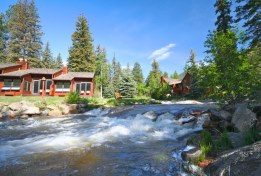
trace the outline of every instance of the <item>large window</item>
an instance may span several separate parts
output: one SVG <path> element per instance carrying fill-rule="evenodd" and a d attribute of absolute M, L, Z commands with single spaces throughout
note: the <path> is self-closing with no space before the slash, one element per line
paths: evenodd
<path fill-rule="evenodd" d="M 70 90 L 70 82 L 57 82 L 56 85 L 56 92 L 69 92 Z"/>
<path fill-rule="evenodd" d="M 81 91 L 80 92 L 82 93 L 87 92 L 87 93 L 91 91 L 91 83 L 89 82 L 82 82 L 80 83 L 81 87 Z"/>
<path fill-rule="evenodd" d="M 49 92 L 50 91 L 50 87 L 52 83 L 52 80 L 46 80 L 46 91 Z"/>
<path fill-rule="evenodd" d="M 26 91 L 30 91 L 31 82 L 25 80 L 24 83 L 24 85 L 23 90 Z"/>
<path fill-rule="evenodd" d="M 19 79 L 4 79 L 4 83 L 2 89 L 3 90 L 20 90 L 21 80 Z"/>

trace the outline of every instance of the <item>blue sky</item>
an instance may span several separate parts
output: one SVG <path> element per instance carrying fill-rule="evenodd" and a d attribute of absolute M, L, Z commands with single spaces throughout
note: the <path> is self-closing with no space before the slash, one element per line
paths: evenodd
<path fill-rule="evenodd" d="M 35 0 L 38 10 L 44 35 L 41 40 L 45 43 L 49 41 L 54 57 L 60 52 L 65 62 L 68 55 L 68 49 L 71 45 L 71 36 L 75 29 L 75 23 L 78 16 L 82 13 L 87 17 L 95 46 L 99 44 L 106 48 L 108 58 L 111 62 L 114 52 L 118 61 L 125 67 L 128 63 L 132 66 L 136 60 L 141 64 L 145 77 L 151 69 L 151 62 L 153 58 L 158 60 L 162 71 L 166 71 L 170 74 L 176 70 L 181 73 L 188 58 L 191 48 L 195 50 L 198 60 L 204 59 L 205 55 L 204 43 L 209 30 L 214 30 L 214 23 L 216 19 L 213 5 L 215 1 L 205 0 Z M 4 12 L 11 4 L 15 4 L 17 0 L 0 0 L 0 12 Z"/>

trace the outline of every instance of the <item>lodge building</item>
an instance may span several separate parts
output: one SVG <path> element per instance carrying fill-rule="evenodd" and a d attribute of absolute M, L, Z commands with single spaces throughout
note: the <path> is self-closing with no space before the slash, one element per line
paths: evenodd
<path fill-rule="evenodd" d="M 0 63 L 0 96 L 29 96 L 33 95 L 50 96 L 63 96 L 67 95 L 71 92 L 76 91 L 80 93 L 80 95 L 87 96 L 93 96 L 94 92 L 94 72 L 70 72 L 68 68 L 64 67 L 60 69 L 34 68 L 30 68 L 29 62 L 25 60 L 21 59 L 15 63 L 17 64 L 6 64 Z"/>

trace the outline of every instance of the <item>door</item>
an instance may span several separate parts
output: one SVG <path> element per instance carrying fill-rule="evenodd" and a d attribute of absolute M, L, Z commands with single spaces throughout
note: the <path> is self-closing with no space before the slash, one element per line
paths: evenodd
<path fill-rule="evenodd" d="M 33 94 L 39 94 L 40 84 L 40 80 L 33 80 Z"/>

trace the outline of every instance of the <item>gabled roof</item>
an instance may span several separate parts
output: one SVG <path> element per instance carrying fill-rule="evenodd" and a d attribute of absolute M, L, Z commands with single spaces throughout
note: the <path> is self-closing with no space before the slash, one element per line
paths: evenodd
<path fill-rule="evenodd" d="M 12 64 L 4 63 L 0 63 L 0 70 L 6 68 L 15 66 L 19 66 L 22 64 Z"/>
<path fill-rule="evenodd" d="M 182 76 L 178 79 L 167 78 L 163 77 L 164 81 L 168 83 L 168 85 L 172 85 L 181 83 L 186 76 L 188 73 L 189 75 L 188 71 L 187 73 L 184 73 L 179 76 Z"/>
<path fill-rule="evenodd" d="M 19 77 L 29 74 L 37 74 L 48 75 L 52 75 L 58 72 L 59 71 L 61 70 L 59 69 L 55 69 L 39 68 L 33 68 L 25 70 L 20 70 L 7 73 L 1 74 L 0 76 L 3 77 Z"/>
<path fill-rule="evenodd" d="M 168 83 L 168 85 L 172 85 L 176 84 L 181 83 L 181 80 L 177 79 L 167 78 L 163 77 L 164 81 Z"/>
<path fill-rule="evenodd" d="M 67 80 L 69 81 L 75 78 L 94 78 L 94 73 L 92 72 L 68 72 L 67 74 L 63 74 L 53 79 L 56 80 Z"/>

